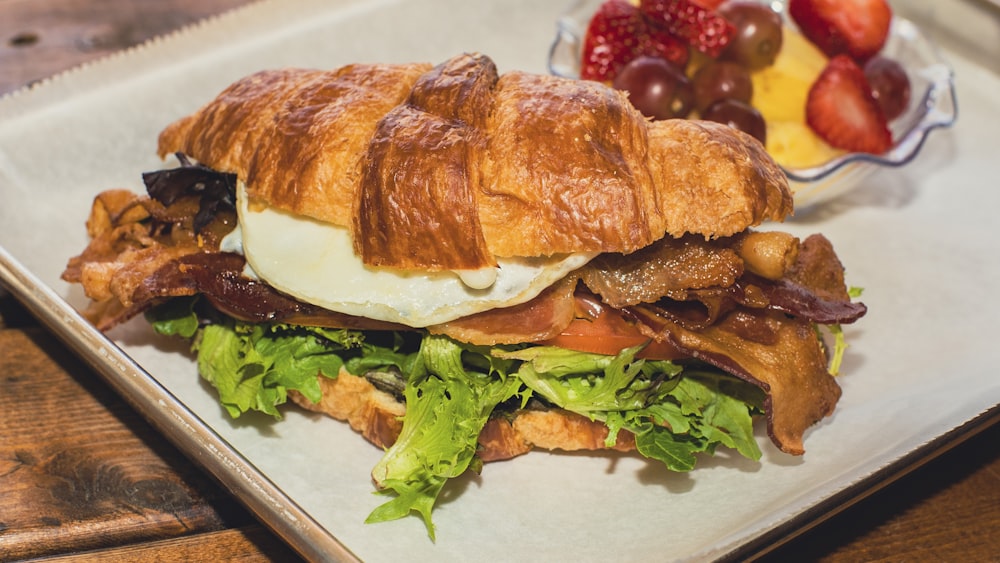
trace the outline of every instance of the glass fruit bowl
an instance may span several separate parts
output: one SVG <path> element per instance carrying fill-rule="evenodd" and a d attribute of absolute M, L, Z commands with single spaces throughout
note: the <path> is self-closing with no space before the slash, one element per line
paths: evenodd
<path fill-rule="evenodd" d="M 956 99 L 952 69 L 942 58 L 935 46 L 913 22 L 895 15 L 882 54 L 899 62 L 907 72 L 911 85 L 910 103 L 904 113 L 889 123 L 894 142 L 892 147 L 883 154 L 854 153 L 831 150 L 828 158 L 818 164 L 799 167 L 785 165 L 777 158 L 787 176 L 795 197 L 796 208 L 801 209 L 831 200 L 857 186 L 865 176 L 882 167 L 897 167 L 905 165 L 916 157 L 930 132 L 935 129 L 952 125 L 957 117 Z M 570 78 L 579 78 L 584 35 L 591 17 L 604 0 L 574 0 L 557 22 L 557 35 L 549 51 L 548 70 L 555 75 Z M 781 0 L 766 2 L 782 15 L 785 26 L 794 29 L 794 23 L 785 15 L 786 3 Z"/>

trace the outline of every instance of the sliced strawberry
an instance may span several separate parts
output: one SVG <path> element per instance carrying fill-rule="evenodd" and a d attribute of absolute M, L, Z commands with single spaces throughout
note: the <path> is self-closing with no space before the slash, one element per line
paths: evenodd
<path fill-rule="evenodd" d="M 686 68 L 690 58 L 690 50 L 687 43 L 661 28 L 650 26 L 646 37 L 641 46 L 641 54 L 663 58 L 672 63 L 682 71 Z"/>
<path fill-rule="evenodd" d="M 847 54 L 859 62 L 863 62 L 880 51 L 884 45 L 887 38 L 892 17 L 892 10 L 885 0 L 790 0 L 788 7 L 789 13 L 804 35 L 829 57 L 841 54 Z"/>
<path fill-rule="evenodd" d="M 693 47 L 713 58 L 718 56 L 731 41 L 735 33 L 734 26 L 714 11 L 692 0 L 641 0 L 639 9 L 652 25 L 660 27 L 687 42 Z"/>
<path fill-rule="evenodd" d="M 832 146 L 853 152 L 880 154 L 885 152 L 892 146 L 892 139 L 883 110 L 875 99 L 862 69 L 847 55 L 839 55 L 832 58 L 811 87 L 806 104 L 806 122 L 817 134 Z"/>
<path fill-rule="evenodd" d="M 581 64 L 581 78 L 600 81 L 612 81 L 622 67 L 641 53 L 642 44 L 647 34 L 647 25 L 637 7 L 624 0 L 606 0 L 598 9 L 590 20 L 584 41 Z"/>

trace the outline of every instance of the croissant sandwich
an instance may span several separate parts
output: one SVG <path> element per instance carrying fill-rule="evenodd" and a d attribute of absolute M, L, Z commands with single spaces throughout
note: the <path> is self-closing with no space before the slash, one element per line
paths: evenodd
<path fill-rule="evenodd" d="M 368 518 L 377 522 L 419 512 L 433 537 L 431 509 L 446 480 L 486 462 L 511 458 L 533 450 L 633 450 L 678 472 L 693 469 L 697 455 L 724 446 L 754 460 L 761 456 L 752 421 L 760 416 L 774 445 L 788 454 L 801 455 L 806 429 L 832 412 L 842 391 L 833 377 L 844 345 L 840 327 L 867 312 L 844 283 L 844 269 L 827 239 L 752 228 L 790 215 L 793 201 L 784 176 L 755 139 L 720 124 L 685 120 L 647 121 L 621 93 L 600 84 L 511 71 L 500 75 L 489 57 L 466 53 L 439 64 L 356 64 L 330 71 L 294 69 L 263 71 L 235 82 L 204 107 L 168 126 L 159 136 L 159 155 L 179 163 L 143 176 L 147 195 L 112 189 L 96 196 L 87 224 L 90 245 L 67 264 L 64 280 L 81 283 L 92 302 L 85 314 L 103 331 L 143 313 L 158 332 L 191 338 L 201 374 L 217 388 L 221 403 L 234 417 L 253 409 L 277 416 L 286 400 L 345 421 L 371 442 L 388 450 L 372 473 L 377 488 L 392 497 Z"/>

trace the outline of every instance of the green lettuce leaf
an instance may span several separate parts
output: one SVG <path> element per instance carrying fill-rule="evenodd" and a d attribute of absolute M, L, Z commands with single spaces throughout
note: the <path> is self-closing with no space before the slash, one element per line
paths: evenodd
<path fill-rule="evenodd" d="M 593 412 L 632 410 L 654 403 L 676 383 L 675 377 L 680 373 L 682 368 L 668 361 L 649 362 L 633 358 L 643 346 L 626 349 L 616 356 L 586 353 L 550 346 L 537 346 L 514 351 L 494 350 L 493 354 L 502 358 L 521 360 L 522 364 L 516 374 L 527 386 L 559 407 L 582 414 Z"/>
<path fill-rule="evenodd" d="M 847 342 L 841 324 L 823 325 L 833 337 L 833 348 L 830 354 L 828 372 L 835 377 L 839 374 L 843 359 L 849 346 Z M 848 295 L 853 299 L 860 298 L 863 292 L 862 288 L 852 286 L 848 290 Z M 816 331 L 821 332 L 820 326 L 816 326 Z M 822 341 L 821 333 L 820 337 Z"/>
<path fill-rule="evenodd" d="M 759 460 L 761 453 L 753 435 L 752 416 L 761 411 L 763 393 L 755 386 L 726 375 L 688 370 L 681 376 L 681 367 L 669 361 L 647 361 L 634 358 L 641 347 L 626 349 L 614 357 L 540 346 L 513 351 L 495 351 L 499 356 L 523 361 L 516 374 L 531 390 L 559 407 L 604 422 L 609 429 L 607 445 L 614 445 L 619 431 L 625 429 L 635 434 L 637 450 L 647 458 L 658 460 L 674 471 L 688 471 L 694 468 L 698 452 L 712 453 L 719 444 L 734 448 L 749 459 Z"/>
<path fill-rule="evenodd" d="M 469 347 L 463 346 L 445 337 L 431 335 L 424 338 L 417 358 L 409 375 L 405 393 L 406 407 L 401 434 L 373 470 L 372 474 L 381 493 L 396 495 L 393 499 L 377 507 L 367 518 L 366 522 L 379 522 L 401 518 L 414 511 L 421 515 L 432 540 L 435 536 L 431 513 L 434 503 L 447 480 L 460 475 L 468 469 L 475 456 L 479 436 L 491 413 L 498 404 L 514 396 L 520 385 L 517 380 L 496 369 L 501 365 L 491 361 Z M 492 366 L 482 373 L 469 368 L 475 364 Z M 472 356 L 465 361 L 462 356 Z"/>
<path fill-rule="evenodd" d="M 194 307 L 199 298 L 195 297 L 182 297 L 172 299 L 146 312 L 145 317 L 157 333 L 170 336 L 179 336 L 185 338 L 192 338 L 199 327 L 200 323 Z"/>
<path fill-rule="evenodd" d="M 282 324 L 272 325 L 232 322 L 205 325 L 194 342 L 194 348 L 198 353 L 198 368 L 202 376 L 217 389 L 221 403 L 234 418 L 250 410 L 257 410 L 281 419 L 281 415 L 277 407 L 286 402 L 288 390 L 296 390 L 315 403 L 322 397 L 317 374 L 335 378 L 343 364 L 342 354 L 362 346 L 363 334 L 357 331 L 310 328 Z"/>

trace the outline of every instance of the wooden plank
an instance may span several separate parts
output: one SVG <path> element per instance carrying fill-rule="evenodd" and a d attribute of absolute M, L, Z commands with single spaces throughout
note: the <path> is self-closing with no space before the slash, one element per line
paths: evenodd
<path fill-rule="evenodd" d="M 129 407 L 45 331 L 38 329 L 0 329 L 0 491 L 0 559 L 31 557 L 145 541 L 225 528 L 250 522 L 250 516 L 216 484 L 189 463 Z"/>
<path fill-rule="evenodd" d="M 88 562 L 98 560 L 104 563 L 130 563 L 138 561 L 155 561 L 159 563 L 185 563 L 193 561 L 239 561 L 247 563 L 276 561 L 293 562 L 299 559 L 297 555 L 260 525 L 254 525 L 241 528 L 209 532 L 196 535 L 76 554 L 70 554 L 46 559 L 46 563 L 65 563 Z"/>
<path fill-rule="evenodd" d="M 913 472 L 764 558 L 761 563 L 792 561 L 821 561 L 827 563 L 847 563 L 858 561 L 967 561 L 1000 562 L 1000 425 L 994 425 Z"/>

